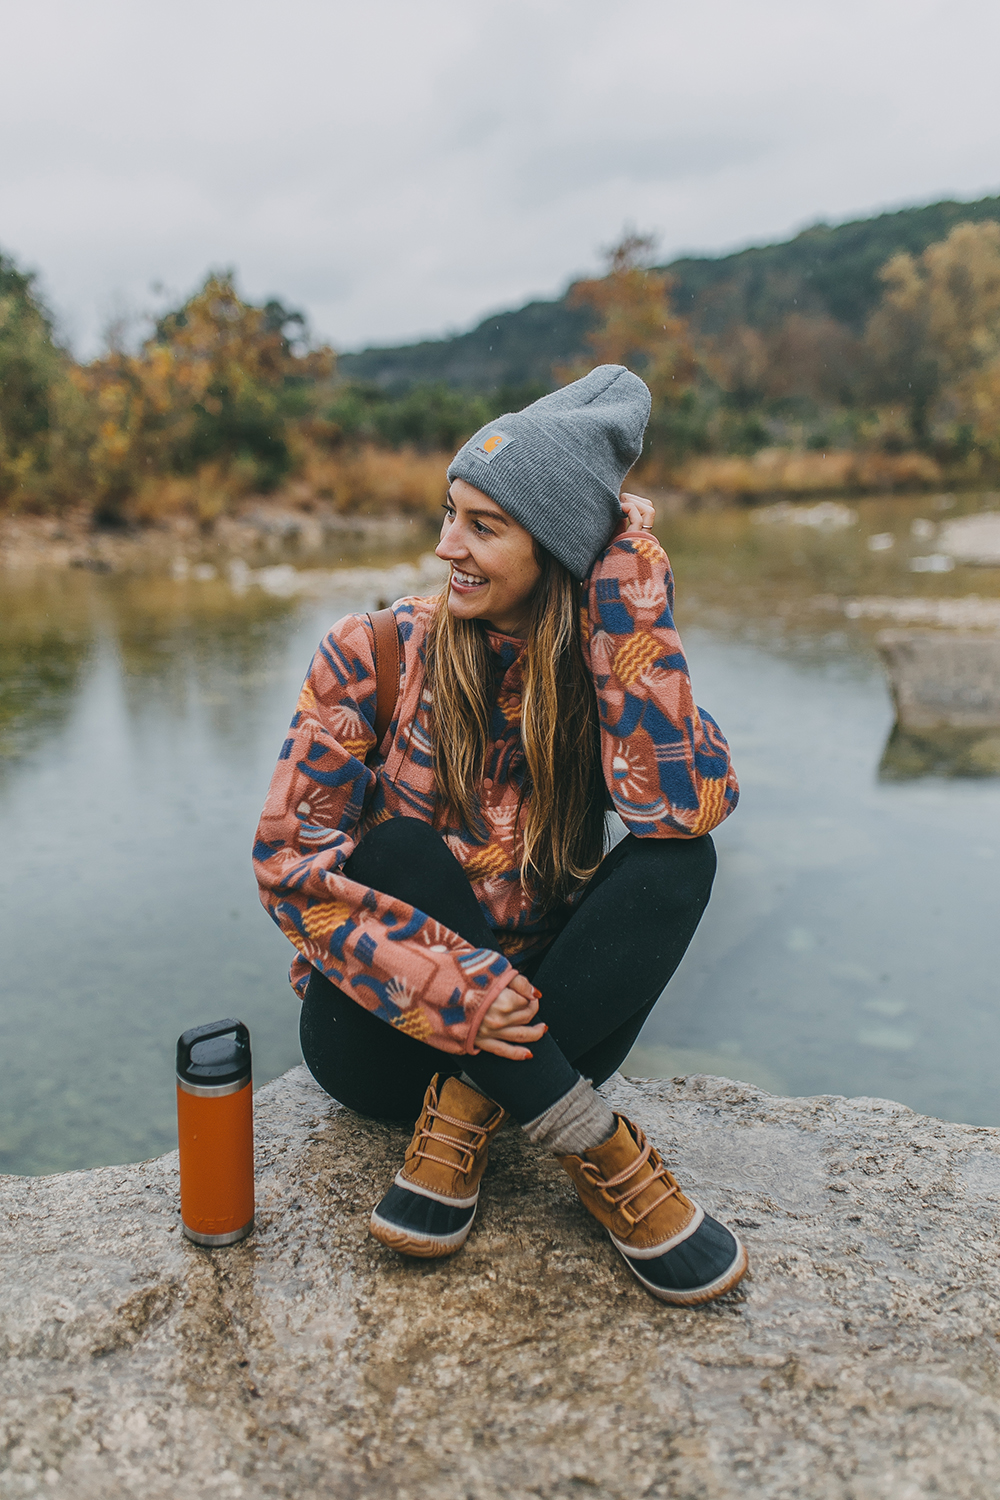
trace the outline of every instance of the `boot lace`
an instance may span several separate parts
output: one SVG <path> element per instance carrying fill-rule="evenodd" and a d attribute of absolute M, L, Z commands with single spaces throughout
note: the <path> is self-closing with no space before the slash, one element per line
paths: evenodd
<path fill-rule="evenodd" d="M 419 1134 L 417 1146 L 412 1155 L 413 1160 L 421 1159 L 434 1162 L 467 1175 L 471 1172 L 477 1155 L 489 1133 L 488 1128 L 444 1113 L 432 1106 L 428 1106 L 426 1123 Z M 459 1153 L 462 1159 L 459 1164 L 423 1148 L 425 1143 L 447 1145 Z M 449 1134 L 441 1129 L 432 1135 L 432 1123 L 436 1120 L 470 1133 L 473 1138 L 471 1142 Z"/>
<path fill-rule="evenodd" d="M 582 1165 L 583 1172 L 591 1178 L 595 1185 L 608 1190 L 623 1186 L 636 1176 L 648 1161 L 651 1166 L 651 1173 L 622 1193 L 610 1193 L 616 1209 L 624 1211 L 633 1200 L 659 1182 L 671 1184 L 638 1213 L 629 1210 L 625 1216 L 637 1224 L 680 1191 L 678 1183 L 672 1179 L 664 1163 L 638 1126 L 630 1126 L 640 1149 L 637 1159 L 611 1178 L 604 1178 L 596 1165 L 585 1160 Z"/>

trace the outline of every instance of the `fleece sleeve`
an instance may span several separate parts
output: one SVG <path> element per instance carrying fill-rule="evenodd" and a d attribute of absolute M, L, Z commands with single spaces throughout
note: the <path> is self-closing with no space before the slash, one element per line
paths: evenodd
<path fill-rule="evenodd" d="M 587 603 L 589 634 L 588 648 L 600 711 L 603 771 L 615 808 L 631 832 L 641 837 L 695 837 L 711 831 L 734 809 L 738 798 L 738 785 L 724 736 L 713 719 L 695 705 L 687 664 L 673 618 L 673 581 L 669 561 L 656 539 L 644 530 L 629 530 L 619 535 L 599 557 L 588 581 Z"/>
<path fill-rule="evenodd" d="M 347 878 L 342 871 L 356 844 L 366 799 L 375 786 L 375 773 L 364 761 L 374 744 L 375 684 L 372 629 L 365 616 L 349 616 L 330 631 L 315 655 L 275 770 L 257 834 L 253 858 L 262 904 L 299 952 L 292 969 L 293 986 L 302 995 L 312 966 L 383 1021 L 445 1052 L 470 1053 L 483 1015 L 515 973 L 498 952 L 476 948 L 417 909 Z"/>

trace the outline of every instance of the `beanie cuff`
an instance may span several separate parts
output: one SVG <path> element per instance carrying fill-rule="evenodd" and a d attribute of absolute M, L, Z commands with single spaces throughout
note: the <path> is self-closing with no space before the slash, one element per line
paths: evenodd
<path fill-rule="evenodd" d="M 618 496 L 605 485 L 599 485 L 592 474 L 558 446 L 532 451 L 529 462 L 517 461 L 514 444 L 507 464 L 500 466 L 500 454 L 492 464 L 483 464 L 465 447 L 448 467 L 447 479 L 462 478 L 490 497 L 578 578 L 583 579 L 623 515 Z M 539 505 L 539 496 L 567 497 L 564 506 Z"/>

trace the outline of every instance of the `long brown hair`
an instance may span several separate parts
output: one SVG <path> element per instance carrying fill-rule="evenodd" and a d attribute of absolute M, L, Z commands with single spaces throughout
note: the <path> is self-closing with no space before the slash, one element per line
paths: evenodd
<path fill-rule="evenodd" d="M 580 587 L 566 567 L 536 543 L 536 553 L 542 572 L 534 593 L 522 664 L 521 737 L 528 770 L 520 800 L 527 805 L 521 877 L 546 909 L 566 899 L 587 880 L 600 863 L 604 846 L 606 796 L 601 768 L 598 708 L 593 681 L 584 659 L 581 641 Z M 426 671 L 433 702 L 434 767 L 441 807 L 450 807 L 473 833 L 481 827 L 477 809 L 491 736 L 490 723 L 496 682 L 484 625 L 481 621 L 457 619 L 447 607 L 447 585 L 438 601 L 429 630 Z"/>

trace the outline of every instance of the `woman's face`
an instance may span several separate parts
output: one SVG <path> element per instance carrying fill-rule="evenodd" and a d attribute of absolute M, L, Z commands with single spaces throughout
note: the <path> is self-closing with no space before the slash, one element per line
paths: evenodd
<path fill-rule="evenodd" d="M 526 633 L 531 611 L 531 601 L 541 574 L 531 534 L 491 499 L 464 479 L 456 478 L 451 482 L 437 555 L 452 565 L 447 607 L 458 618 L 483 620 L 499 633 L 522 637 Z"/>

